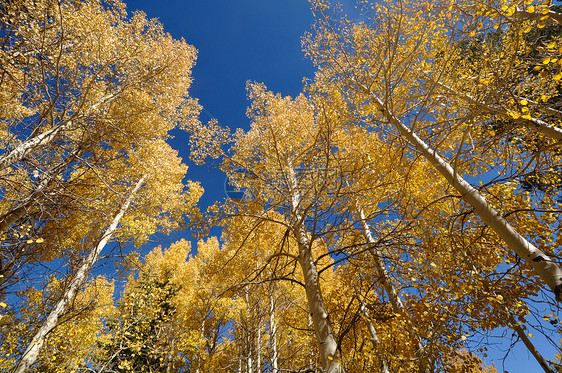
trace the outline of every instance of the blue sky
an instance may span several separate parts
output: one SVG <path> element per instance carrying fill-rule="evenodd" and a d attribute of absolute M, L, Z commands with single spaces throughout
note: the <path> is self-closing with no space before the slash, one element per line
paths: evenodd
<path fill-rule="evenodd" d="M 312 17 L 307 0 L 242 0 L 190 1 L 168 0 L 155 1 L 145 0 L 125 0 L 128 11 L 142 10 L 151 18 L 158 18 L 167 32 L 177 39 L 183 38 L 198 50 L 197 62 L 193 72 L 194 80 L 189 94 L 197 99 L 204 108 L 200 118 L 204 123 L 214 116 L 222 125 L 232 128 L 249 128 L 249 121 L 245 114 L 248 103 L 245 90 L 246 81 L 251 80 L 265 83 L 270 90 L 295 97 L 302 91 L 304 77 L 312 77 L 314 72 L 312 63 L 303 55 L 300 38 L 310 29 Z M 190 167 L 188 178 L 200 181 L 206 192 L 201 202 L 203 208 L 225 197 L 224 188 L 225 175 L 207 166 L 196 166 L 188 161 L 187 136 L 179 131 L 173 131 L 174 138 L 171 143 Z M 178 232 L 160 242 L 165 246 L 183 236 L 186 232 Z"/>
<path fill-rule="evenodd" d="M 302 91 L 304 77 L 313 78 L 314 68 L 302 51 L 301 38 L 310 27 L 313 20 L 307 0 L 207 0 L 203 1 L 177 0 L 125 0 L 128 11 L 143 10 L 149 18 L 158 18 L 163 24 L 166 31 L 176 38 L 182 38 L 198 49 L 197 63 L 193 71 L 194 81 L 189 95 L 198 99 L 205 109 L 201 114 L 201 120 L 205 122 L 213 116 L 223 125 L 233 128 L 249 128 L 249 121 L 244 114 L 248 105 L 245 89 L 246 81 L 251 80 L 265 83 L 270 90 L 295 97 Z M 193 165 L 188 160 L 187 136 L 179 131 L 175 131 L 172 146 L 179 151 L 184 161 L 190 165 L 189 178 L 200 181 L 206 192 L 201 202 L 202 208 L 224 198 L 224 175 L 213 168 Z M 505 369 L 511 373 L 538 372 L 540 367 L 521 344 L 508 357 L 504 367 L 501 361 L 495 360 L 499 373 Z M 158 244 L 165 246 L 182 238 L 191 239 L 189 232 L 177 232 L 143 248 L 144 254 Z M 498 350 L 489 352 L 490 359 L 501 359 L 504 354 Z M 353 7 L 352 1 L 344 1 L 345 11 L 351 11 Z M 554 354 L 551 348 L 543 351 L 548 359 Z M 535 341 L 539 346 L 543 345 L 537 335 Z M 498 347 L 507 348 L 507 344 L 503 343 Z"/>

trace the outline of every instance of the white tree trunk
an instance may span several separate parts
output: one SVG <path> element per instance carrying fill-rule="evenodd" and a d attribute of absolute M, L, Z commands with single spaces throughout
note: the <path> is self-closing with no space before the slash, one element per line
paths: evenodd
<path fill-rule="evenodd" d="M 378 335 L 374 326 L 370 318 L 370 316 L 366 308 L 364 303 L 361 303 L 361 308 L 360 310 L 366 321 L 371 338 L 372 346 L 373 344 L 373 349 L 379 358 L 382 373 L 390 373 L 388 363 L 384 355 L 379 349 L 380 339 L 379 341 Z"/>
<path fill-rule="evenodd" d="M 261 319 L 259 323 L 258 321 L 257 329 L 256 348 L 256 371 L 257 373 L 261 373 L 261 323 Z"/>
<path fill-rule="evenodd" d="M 527 127 L 535 130 L 550 138 L 557 140 L 562 140 L 562 128 L 555 127 L 539 119 L 535 118 L 528 119 L 522 118 L 514 119 L 511 117 L 506 109 L 500 106 L 491 106 L 478 100 L 467 94 L 458 92 L 452 88 L 438 81 L 434 80 L 426 74 L 422 73 L 424 79 L 446 91 L 447 93 L 457 97 L 469 104 L 479 108 L 481 110 L 486 113 L 500 115 L 506 119 L 513 120 L 518 123 L 520 123 Z M 561 112 L 551 109 L 550 111 L 558 116 L 562 115 Z"/>
<path fill-rule="evenodd" d="M 383 283 L 383 286 L 391 304 L 394 313 L 401 313 L 404 309 L 404 305 L 397 291 L 387 270 L 380 251 L 376 247 L 376 242 L 369 227 L 363 210 L 361 206 L 357 205 L 357 209 L 360 217 L 364 235 L 365 236 L 375 258 L 375 263 L 378 274 Z M 420 363 L 421 372 L 430 372 L 432 363 L 430 358 L 427 354 L 426 348 L 421 341 L 421 339 L 414 329 L 410 320 L 407 323 L 406 329 L 409 335 L 416 343 L 416 357 Z M 375 328 L 371 324 L 370 327 Z M 365 308 L 365 314 L 367 312 Z"/>
<path fill-rule="evenodd" d="M 73 299 L 79 289 L 86 279 L 92 267 L 97 260 L 102 250 L 111 238 L 117 227 L 121 218 L 123 217 L 130 205 L 136 192 L 140 189 L 144 181 L 144 176 L 137 183 L 113 220 L 112 224 L 108 227 L 101 239 L 97 245 L 83 262 L 62 297 L 57 303 L 31 341 L 18 364 L 12 372 L 15 373 L 25 373 L 33 363 L 34 364 L 48 334 L 57 326 L 58 320 L 66 311 L 68 305 Z"/>
<path fill-rule="evenodd" d="M 72 126 L 72 121 L 70 120 L 62 124 L 23 142 L 10 152 L 0 156 L 0 171 L 14 164 L 22 159 L 37 148 L 47 144 L 54 140 L 60 132 L 69 128 Z"/>
<path fill-rule="evenodd" d="M 270 288 L 269 301 L 270 299 L 270 344 L 272 356 L 271 359 L 272 373 L 278 373 L 279 371 L 278 355 L 277 342 L 277 323 L 275 317 L 275 304 L 273 296 L 273 292 Z"/>
<path fill-rule="evenodd" d="M 390 123 L 394 125 L 403 137 L 415 147 L 418 152 L 424 156 L 459 193 L 466 202 L 473 207 L 474 211 L 483 221 L 492 230 L 519 256 L 527 262 L 550 288 L 558 301 L 562 300 L 562 269 L 540 250 L 518 233 L 501 215 L 498 211 L 494 209 L 480 193 L 460 176 L 452 167 L 412 131 L 407 128 L 401 121 L 394 116 L 381 100 L 364 87 L 359 86 L 369 94 L 372 101 Z"/>
<path fill-rule="evenodd" d="M 322 295 L 317 268 L 312 253 L 312 243 L 310 242 L 309 235 L 305 227 L 300 205 L 300 194 L 297 187 L 297 183 L 295 173 L 290 162 L 288 172 L 291 209 L 293 217 L 293 229 L 295 238 L 298 244 L 299 253 L 298 260 L 303 273 L 305 285 L 305 289 L 309 311 L 313 324 L 322 361 L 323 368 L 325 373 L 340 373 L 344 372 L 338 347 L 328 315 L 327 309 Z"/>
<path fill-rule="evenodd" d="M 404 305 L 388 273 L 380 252 L 376 247 L 376 242 L 368 225 L 363 209 L 359 205 L 357 208 L 360 217 L 364 235 L 375 257 L 375 263 L 379 278 L 382 280 L 384 288 L 392 307 L 394 313 L 399 313 L 404 310 Z"/>
<path fill-rule="evenodd" d="M 117 93 L 105 95 L 87 110 L 81 114 L 68 119 L 57 126 L 38 135 L 24 141 L 11 151 L 0 156 L 0 171 L 23 159 L 26 156 L 38 148 L 50 143 L 55 139 L 56 139 L 60 132 L 72 129 L 75 120 L 89 116 L 103 104 L 111 101 L 116 98 L 118 94 L 122 92 L 122 90 Z"/>

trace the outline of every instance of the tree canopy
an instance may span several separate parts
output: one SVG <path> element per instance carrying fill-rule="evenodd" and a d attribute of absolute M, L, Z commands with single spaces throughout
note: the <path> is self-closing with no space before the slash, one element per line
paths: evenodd
<path fill-rule="evenodd" d="M 215 120 L 203 124 L 198 117 L 201 107 L 189 93 L 197 50 L 166 33 L 162 24 L 139 11 L 129 14 L 122 0 L 12 0 L 0 5 L 0 303 L 0 369 L 9 372 L 236 372 L 240 373 L 323 372 L 497 372 L 493 346 L 522 344 L 545 372 L 562 372 L 559 313 L 562 296 L 561 226 L 562 198 L 562 11 L 549 1 L 391 0 L 358 3 L 358 16 L 350 17 L 328 0 L 310 1 L 315 22 L 302 40 L 305 55 L 313 61 L 317 72 L 296 98 L 269 91 L 266 82 L 247 82 L 249 128 L 230 129 Z M 228 179 L 229 194 L 205 209 L 197 204 L 204 191 L 170 144 L 173 130 L 188 134 L 191 162 L 211 165 Z M 156 247 L 144 256 L 135 251 L 151 240 L 186 228 L 198 238 Z"/>

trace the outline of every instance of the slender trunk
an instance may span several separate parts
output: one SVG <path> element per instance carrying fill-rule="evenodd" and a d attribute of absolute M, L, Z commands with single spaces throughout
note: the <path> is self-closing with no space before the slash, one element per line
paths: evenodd
<path fill-rule="evenodd" d="M 6 213 L 0 217 L 0 232 L 4 231 L 17 222 L 28 213 L 29 209 L 36 203 L 36 199 L 41 196 L 44 195 L 52 181 L 55 180 L 55 175 L 57 175 L 69 165 L 80 157 L 86 150 L 89 144 L 87 143 L 82 143 L 82 145 L 72 153 L 56 164 L 47 172 L 39 176 L 39 182 L 34 190 L 22 202 L 18 207 Z"/>
<path fill-rule="evenodd" d="M 407 128 L 403 123 L 394 116 L 381 100 L 364 87 L 362 89 L 369 93 L 373 102 L 391 124 L 393 124 L 403 137 L 413 145 L 441 174 L 461 195 L 466 202 L 473 207 L 474 212 L 479 216 L 487 226 L 491 229 L 519 256 L 527 262 L 550 288 L 558 301 L 562 301 L 562 269 L 540 250 L 517 232 L 501 215 L 498 211 L 494 209 L 480 193 L 460 176 L 452 167 L 412 131 Z"/>
<path fill-rule="evenodd" d="M 244 326 L 245 324 L 244 332 L 245 336 L 246 354 L 246 365 L 248 373 L 253 373 L 253 364 L 254 342 L 252 326 L 254 322 L 252 319 L 253 313 L 253 309 L 251 306 L 249 298 L 249 290 L 247 286 L 244 289 L 245 300 L 248 310 L 248 316 L 245 321 Z"/>
<path fill-rule="evenodd" d="M 310 338 L 309 349 L 309 369 L 310 371 L 314 371 L 317 369 L 314 369 L 315 364 L 314 363 L 315 358 L 314 354 L 315 355 L 313 347 L 313 339 L 315 338 Z M 313 325 L 313 321 L 311 316 L 309 312 L 308 315 L 308 321 L 307 325 L 310 331 L 314 329 Z"/>
<path fill-rule="evenodd" d="M 261 373 L 261 322 L 258 322 L 257 332 L 256 345 L 256 371 L 257 373 Z"/>
<path fill-rule="evenodd" d="M 385 291 L 388 297 L 394 313 L 401 313 L 404 309 L 403 303 L 388 273 L 380 252 L 376 247 L 376 242 L 368 225 L 363 209 L 359 205 L 357 208 L 361 221 L 364 236 L 366 237 L 369 247 L 375 258 L 375 264 L 379 278 L 382 280 Z"/>
<path fill-rule="evenodd" d="M 58 126 L 44 132 L 23 142 L 11 151 L 0 156 L 0 170 L 2 170 L 21 160 L 26 156 L 37 148 L 48 144 L 54 140 L 60 132 L 71 127 L 73 122 L 70 120 Z"/>
<path fill-rule="evenodd" d="M 379 347 L 380 341 L 378 335 L 374 326 L 370 318 L 370 316 L 366 308 L 364 302 L 361 305 L 361 312 L 367 324 L 368 328 L 371 338 L 371 340 L 375 353 L 379 358 L 382 373 L 390 373 L 388 363 L 384 355 L 379 351 Z"/>
<path fill-rule="evenodd" d="M 546 136 L 556 140 L 562 140 L 562 128 L 555 127 L 537 118 L 526 119 L 521 117 L 515 120 L 509 114 L 508 110 L 500 106 L 491 106 L 478 100 L 467 94 L 458 92 L 454 89 L 444 84 L 434 80 L 425 74 L 423 74 L 424 78 L 431 83 L 434 84 L 443 89 L 448 93 L 457 97 L 469 104 L 477 107 L 484 112 L 491 114 L 500 115 L 506 119 L 513 120 L 524 125 L 529 128 L 536 130 Z M 560 115 L 562 113 L 552 109 L 553 114 Z"/>
<path fill-rule="evenodd" d="M 308 233 L 304 225 L 304 220 L 300 211 L 300 195 L 298 191 L 295 173 L 291 163 L 289 163 L 288 177 L 291 202 L 291 207 L 293 218 L 294 235 L 298 245 L 299 252 L 298 261 L 303 273 L 305 285 L 305 289 L 309 311 L 313 324 L 322 360 L 323 369 L 327 373 L 339 373 L 344 372 L 341 360 L 341 355 L 338 346 L 328 315 L 327 309 L 322 295 L 317 268 L 312 253 L 312 244 L 310 241 Z"/>
<path fill-rule="evenodd" d="M 515 318 L 510 310 L 503 304 L 499 307 L 508 319 L 510 328 L 515 331 L 518 336 L 523 342 L 529 351 L 546 373 L 557 373 L 550 366 L 546 360 L 534 345 L 520 324 Z M 472 259 L 465 249 L 461 249 L 465 259 L 470 265 L 473 271 L 476 275 L 480 275 L 479 271 Z M 482 280 L 483 287 L 486 292 L 495 296 L 489 277 L 483 276 Z"/>
<path fill-rule="evenodd" d="M 510 328 L 514 330 L 520 338 L 542 368 L 546 373 L 557 373 L 550 366 L 544 357 L 540 353 L 518 322 L 515 319 L 512 313 L 506 308 L 503 310 L 506 314 L 510 323 Z"/>
<path fill-rule="evenodd" d="M 0 156 L 0 171 L 23 159 L 26 156 L 38 148 L 47 145 L 57 138 L 60 132 L 66 131 L 72 128 L 76 119 L 89 116 L 103 104 L 111 101 L 116 98 L 118 94 L 108 94 L 103 97 L 81 114 L 66 120 L 57 126 L 38 135 L 24 141 L 11 151 Z"/>
<path fill-rule="evenodd" d="M 248 334 L 247 343 L 247 372 L 249 373 L 253 373 L 252 351 L 252 345 L 250 336 Z"/>
<path fill-rule="evenodd" d="M 80 287 L 85 281 L 92 267 L 97 260 L 102 250 L 111 238 L 117 227 L 121 219 L 126 212 L 135 194 L 144 182 L 144 176 L 137 183 L 113 220 L 112 224 L 108 227 L 101 239 L 82 264 L 74 277 L 71 281 L 63 296 L 57 303 L 43 324 L 34 336 L 16 367 L 12 372 L 15 373 L 25 373 L 31 365 L 34 364 L 47 336 L 57 325 L 60 316 L 66 312 L 67 306 L 72 300 Z"/>
<path fill-rule="evenodd" d="M 277 325 L 275 317 L 275 305 L 273 296 L 273 292 L 274 291 L 270 290 L 269 298 L 270 304 L 270 344 L 272 355 L 271 361 L 272 369 L 272 373 L 278 373 L 279 369 L 278 357 L 277 342 Z"/>
<path fill-rule="evenodd" d="M 376 242 L 369 227 L 362 207 L 358 205 L 357 208 L 361 221 L 363 233 L 366 238 L 372 254 L 375 258 L 375 263 L 378 275 L 383 282 L 383 286 L 391 304 L 394 313 L 401 314 L 404 310 L 404 305 L 389 275 L 380 252 L 376 247 Z M 416 343 L 416 357 L 420 363 L 420 371 L 425 372 L 430 372 L 432 363 L 423 344 L 422 345 L 421 339 L 412 326 L 409 320 L 406 327 L 409 335 Z"/>

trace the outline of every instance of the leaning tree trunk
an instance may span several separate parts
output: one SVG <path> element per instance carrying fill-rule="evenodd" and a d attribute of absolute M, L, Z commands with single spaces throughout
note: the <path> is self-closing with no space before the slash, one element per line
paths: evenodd
<path fill-rule="evenodd" d="M 311 317 L 322 361 L 322 365 L 325 373 L 343 373 L 344 370 L 341 359 L 341 354 L 328 316 L 328 312 L 324 301 L 320 285 L 318 272 L 315 261 L 312 254 L 312 243 L 309 238 L 309 235 L 304 225 L 304 217 L 302 216 L 300 204 L 300 195 L 297 186 L 296 176 L 291 164 L 289 164 L 288 176 L 291 208 L 293 223 L 293 228 L 294 236 L 298 244 L 299 255 L 298 260 L 303 273 L 305 285 L 305 289 L 310 317 Z"/>
<path fill-rule="evenodd" d="M 491 105 L 480 101 L 468 94 L 459 92 L 447 85 L 433 79 L 426 74 L 422 72 L 423 78 L 429 82 L 446 91 L 447 94 L 457 97 L 468 104 L 477 108 L 481 112 L 501 116 L 505 119 L 513 120 L 517 123 L 519 123 L 530 129 L 535 130 L 548 137 L 559 141 L 562 140 L 562 128 L 556 127 L 540 119 L 533 117 L 529 119 L 522 118 L 514 119 L 510 116 L 508 110 L 498 105 Z M 562 112 L 551 109 L 546 109 L 547 112 L 558 116 L 562 115 Z"/>
<path fill-rule="evenodd" d="M 379 350 L 380 341 L 378 335 L 367 310 L 364 302 L 362 302 L 360 308 L 361 313 L 366 321 L 371 339 L 373 350 L 378 357 L 379 358 L 380 366 L 381 373 L 390 373 L 389 366 L 386 358 L 384 354 Z"/>
<path fill-rule="evenodd" d="M 103 104 L 111 102 L 123 92 L 122 88 L 118 93 L 110 93 L 104 96 L 82 113 L 67 119 L 58 125 L 38 135 L 32 137 L 22 142 L 12 150 L 0 156 L 0 171 L 18 162 L 31 153 L 44 146 L 48 145 L 58 138 L 60 133 L 71 130 L 75 127 L 75 122 L 78 120 L 89 116 L 93 113 Z"/>
<path fill-rule="evenodd" d="M 550 288 L 558 301 L 562 301 L 562 269 L 544 253 L 517 232 L 498 211 L 494 209 L 480 193 L 460 176 L 435 150 L 431 148 L 411 130 L 405 125 L 384 105 L 382 101 L 367 88 L 357 83 L 362 90 L 370 95 L 372 101 L 388 121 L 399 131 L 403 138 L 412 144 L 420 154 L 424 156 L 447 181 L 460 193 L 463 200 L 473 207 L 474 212 L 482 219 L 484 223 L 498 235 L 516 254 L 527 262 Z"/>
<path fill-rule="evenodd" d="M 269 327 L 270 331 L 270 335 L 269 339 L 271 351 L 271 361 L 272 373 L 279 373 L 279 365 L 278 358 L 279 356 L 277 342 L 277 322 L 275 316 L 275 301 L 274 301 L 272 285 L 270 285 L 269 294 L 269 299 L 270 323 Z"/>
<path fill-rule="evenodd" d="M 394 313 L 400 314 L 404 312 L 404 305 L 392 281 L 385 264 L 381 253 L 376 246 L 376 241 L 367 222 L 364 212 L 361 206 L 357 205 L 357 209 L 361 222 L 364 234 L 371 252 L 375 258 L 375 264 L 378 275 L 383 284 L 383 286 L 388 297 Z M 412 325 L 411 321 L 408 321 L 406 328 L 409 335 L 417 343 L 415 354 L 417 359 L 420 363 L 420 371 L 426 373 L 431 372 L 432 362 L 419 336 Z"/>
<path fill-rule="evenodd" d="M 513 330 L 523 342 L 528 350 L 546 373 L 556 373 L 532 342 L 527 334 L 521 325 L 521 323 L 517 321 L 509 308 L 505 304 L 500 304 L 500 309 L 507 319 L 509 323 L 509 327 Z M 497 297 L 493 289 L 494 287 L 489 277 L 482 276 L 483 282 L 482 280 L 483 289 L 488 293 Z M 463 249 L 461 249 L 465 261 L 469 263 L 472 270 L 476 275 L 481 276 L 480 272 L 473 261 L 471 256 Z"/>
<path fill-rule="evenodd" d="M 23 373 L 27 371 L 32 364 L 34 364 L 47 336 L 57 325 L 59 318 L 66 312 L 68 304 L 73 300 L 78 290 L 85 281 L 92 267 L 97 260 L 102 250 L 109 241 L 114 233 L 121 219 L 129 208 L 135 194 L 140 188 L 145 180 L 143 176 L 137 183 L 113 220 L 112 224 L 107 229 L 97 245 L 83 262 L 62 297 L 57 303 L 31 341 L 18 364 L 12 372 L 15 373 Z"/>

